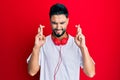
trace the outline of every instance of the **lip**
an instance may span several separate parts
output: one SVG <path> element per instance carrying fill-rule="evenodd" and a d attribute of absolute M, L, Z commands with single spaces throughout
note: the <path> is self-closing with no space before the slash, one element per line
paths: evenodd
<path fill-rule="evenodd" d="M 60 34 L 62 30 L 60 28 L 59 30 L 55 30 L 56 33 L 59 34 Z"/>

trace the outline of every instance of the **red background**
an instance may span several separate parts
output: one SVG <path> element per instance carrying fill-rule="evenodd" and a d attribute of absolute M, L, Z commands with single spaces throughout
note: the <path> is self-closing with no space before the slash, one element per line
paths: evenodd
<path fill-rule="evenodd" d="M 49 13 L 49 9 L 51 5 L 57 2 L 59 2 L 65 4 L 69 11 L 70 16 L 69 14 L 70 22 L 68 27 L 68 31 L 71 35 L 75 36 L 76 32 L 75 24 L 79 24 L 80 23 L 83 30 L 83 32 L 86 37 L 86 43 L 89 49 L 90 54 L 93 58 L 96 64 L 96 73 L 95 77 L 91 79 L 85 76 L 83 72 L 81 70 L 81 80 L 120 80 L 120 75 L 119 77 L 120 69 L 119 59 L 120 53 L 120 48 L 119 50 L 120 42 L 119 30 L 120 24 L 120 1 L 118 0 L 65 0 L 67 1 L 61 0 L 42 0 L 44 1 L 38 0 L 1 0 L 0 3 L 0 80 L 38 80 L 39 78 L 39 74 L 33 77 L 29 76 L 27 72 L 27 65 L 26 60 L 30 53 L 31 53 L 33 45 L 34 45 L 34 36 L 36 35 L 39 24 L 42 24 L 46 26 L 44 30 L 44 34 L 47 35 L 51 33 L 51 31 L 48 13 Z"/>

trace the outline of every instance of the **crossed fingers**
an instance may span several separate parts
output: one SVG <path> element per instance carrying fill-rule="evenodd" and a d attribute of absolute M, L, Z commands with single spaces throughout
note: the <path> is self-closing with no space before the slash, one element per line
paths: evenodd
<path fill-rule="evenodd" d="M 77 34 L 80 35 L 82 34 L 82 30 L 80 26 L 80 23 L 79 25 L 75 25 L 75 26 L 77 29 Z"/>
<path fill-rule="evenodd" d="M 82 30 L 80 26 L 80 23 L 79 25 L 75 25 L 75 26 L 77 29 L 77 35 L 76 36 L 78 40 L 81 40 L 82 38 Z"/>
<path fill-rule="evenodd" d="M 40 24 L 39 28 L 38 29 L 38 33 L 41 37 L 43 34 L 43 28 L 46 27 Z"/>

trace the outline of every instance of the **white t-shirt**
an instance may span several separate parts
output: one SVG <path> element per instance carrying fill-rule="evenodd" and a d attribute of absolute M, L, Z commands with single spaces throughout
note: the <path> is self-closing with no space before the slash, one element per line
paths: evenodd
<path fill-rule="evenodd" d="M 80 67 L 84 68 L 83 67 L 83 63 L 82 56 L 80 49 L 76 44 L 74 40 L 74 36 L 73 38 L 70 34 L 67 42 L 65 45 L 61 45 L 59 46 L 55 45 L 51 37 L 51 35 L 50 35 L 46 37 L 46 42 L 43 46 L 40 51 L 39 60 L 39 65 L 41 66 L 40 73 L 40 80 L 79 80 L 80 71 Z M 26 60 L 29 61 L 30 57 Z"/>

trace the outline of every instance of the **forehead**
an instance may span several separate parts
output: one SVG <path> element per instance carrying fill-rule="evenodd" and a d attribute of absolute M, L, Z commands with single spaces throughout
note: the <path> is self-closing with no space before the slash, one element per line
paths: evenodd
<path fill-rule="evenodd" d="M 60 14 L 58 15 L 52 15 L 51 17 L 51 21 L 58 22 L 66 21 L 67 19 L 67 18 L 64 14 Z"/>

